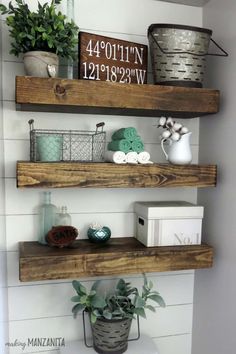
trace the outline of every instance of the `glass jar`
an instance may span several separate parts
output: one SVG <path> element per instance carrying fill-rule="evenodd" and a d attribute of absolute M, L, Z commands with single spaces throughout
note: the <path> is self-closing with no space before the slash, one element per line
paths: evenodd
<path fill-rule="evenodd" d="M 44 200 L 43 204 L 39 206 L 39 229 L 38 242 L 42 244 L 47 244 L 46 239 L 47 238 L 45 238 L 47 234 L 52 228 L 56 223 L 57 207 L 51 203 L 51 192 L 44 192 Z"/>
<path fill-rule="evenodd" d="M 67 207 L 62 205 L 61 210 L 57 215 L 56 224 L 58 226 L 71 226 L 71 218 L 70 214 L 67 213 Z"/>

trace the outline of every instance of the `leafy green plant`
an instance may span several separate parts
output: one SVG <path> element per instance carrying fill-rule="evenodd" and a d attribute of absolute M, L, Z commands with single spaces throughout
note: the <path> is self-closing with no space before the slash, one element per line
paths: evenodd
<path fill-rule="evenodd" d="M 38 7 L 37 12 L 30 11 L 28 5 L 22 0 L 15 0 L 17 6 L 14 6 L 11 1 L 8 5 L 8 9 L 5 5 L 0 4 L 0 12 L 3 14 L 9 14 L 6 19 L 6 23 L 10 28 L 10 35 L 14 40 L 11 44 L 11 49 L 10 53 L 19 56 L 19 54 L 37 50 L 52 52 L 63 57 L 75 59 L 76 55 L 75 47 L 77 43 L 78 28 L 73 21 L 70 22 L 66 21 L 66 16 L 59 11 L 56 10 L 56 6 L 61 3 L 61 0 L 52 0 L 50 4 L 46 3 L 42 6 L 38 1 Z"/>
<path fill-rule="evenodd" d="M 99 290 L 100 280 L 96 281 L 92 286 L 90 290 L 88 290 L 78 281 L 74 280 L 72 284 L 77 294 L 71 298 L 72 302 L 76 302 L 77 304 L 73 306 L 72 311 L 75 318 L 79 312 L 84 310 L 90 314 L 91 323 L 96 323 L 97 318 L 101 318 L 117 320 L 127 318 L 135 318 L 136 315 L 146 318 L 145 310 L 147 309 L 155 312 L 155 307 L 149 304 L 149 300 L 151 300 L 163 307 L 165 306 L 165 302 L 159 293 L 153 289 L 153 283 L 147 280 L 146 276 L 144 274 L 144 283 L 140 292 L 136 287 L 133 287 L 123 279 L 119 279 L 114 290 L 107 293 L 103 293 Z"/>

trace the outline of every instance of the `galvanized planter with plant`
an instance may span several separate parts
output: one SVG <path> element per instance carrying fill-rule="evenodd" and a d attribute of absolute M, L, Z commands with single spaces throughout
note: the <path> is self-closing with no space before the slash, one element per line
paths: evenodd
<path fill-rule="evenodd" d="M 9 27 L 10 37 L 12 38 L 10 54 L 13 54 L 18 57 L 22 52 L 24 54 L 23 59 L 24 61 L 26 74 L 32 76 L 57 76 L 59 63 L 58 56 L 66 58 L 76 59 L 76 47 L 78 35 L 78 28 L 73 21 L 67 21 L 67 17 L 55 8 L 61 3 L 61 0 L 52 0 L 50 4 L 46 3 L 42 6 L 38 1 L 38 8 L 36 12 L 31 11 L 24 0 L 15 0 L 16 6 L 10 2 L 7 7 L 0 3 L 0 11 L 3 15 L 7 13 L 6 22 Z"/>
<path fill-rule="evenodd" d="M 101 289 L 102 282 L 99 280 L 94 283 L 89 291 L 78 281 L 74 280 L 72 284 L 77 294 L 71 300 L 76 303 L 72 309 L 75 318 L 79 311 L 83 311 L 83 320 L 85 312 L 89 314 L 93 339 L 93 347 L 98 353 L 105 354 L 113 353 L 114 354 L 120 354 L 126 352 L 128 345 L 128 338 L 132 320 L 139 316 L 146 318 L 146 309 L 156 312 L 156 308 L 149 304 L 150 299 L 163 308 L 165 303 L 159 292 L 153 290 L 153 283 L 147 279 L 144 274 L 144 282 L 141 291 L 134 287 L 123 279 L 118 280 L 115 287 L 111 290 L 105 291 Z M 88 347 L 86 340 L 85 334 L 85 343 Z"/>

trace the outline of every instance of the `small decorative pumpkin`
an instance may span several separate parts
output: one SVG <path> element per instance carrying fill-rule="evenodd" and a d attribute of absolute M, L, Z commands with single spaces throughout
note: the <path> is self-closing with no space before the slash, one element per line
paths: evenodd
<path fill-rule="evenodd" d="M 69 226 L 55 226 L 48 232 L 46 236 L 46 240 L 49 245 L 49 246 L 60 247 L 58 248 L 66 247 L 73 243 L 76 238 L 78 235 L 78 231 L 75 227 Z"/>
<path fill-rule="evenodd" d="M 111 230 L 106 226 L 102 226 L 96 223 L 91 225 L 90 226 L 87 232 L 88 237 L 91 242 L 98 243 L 102 243 L 106 242 L 110 239 L 111 235 Z"/>

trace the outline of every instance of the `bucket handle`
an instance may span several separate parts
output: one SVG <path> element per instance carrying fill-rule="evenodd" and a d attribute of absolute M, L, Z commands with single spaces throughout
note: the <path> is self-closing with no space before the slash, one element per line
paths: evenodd
<path fill-rule="evenodd" d="M 215 53 L 209 53 L 199 54 L 186 51 L 178 51 L 168 52 L 163 49 L 158 42 L 154 36 L 153 33 L 149 32 L 152 38 L 157 45 L 159 49 L 160 49 L 163 54 L 188 54 L 201 57 L 204 56 L 208 55 L 211 56 L 217 56 L 228 57 L 228 53 L 218 44 L 211 38 L 210 39 L 215 45 L 218 48 L 223 52 L 223 54 Z"/>

